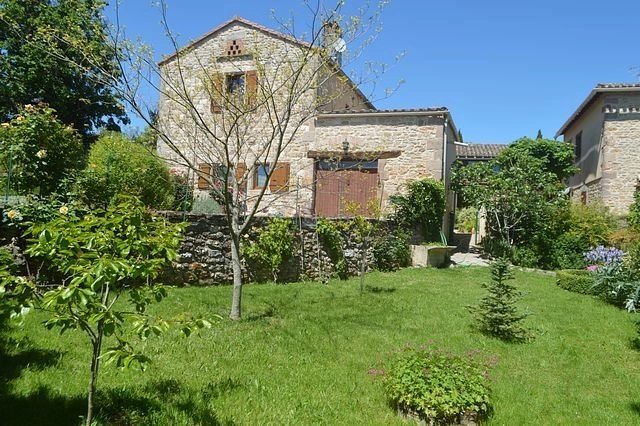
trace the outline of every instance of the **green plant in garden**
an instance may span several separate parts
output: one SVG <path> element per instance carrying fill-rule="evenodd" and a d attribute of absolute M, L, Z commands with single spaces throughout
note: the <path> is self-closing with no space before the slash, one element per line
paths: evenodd
<path fill-rule="evenodd" d="M 458 231 L 465 232 L 471 232 L 476 226 L 477 219 L 477 215 L 478 211 L 475 207 L 464 207 L 466 208 L 459 209 L 456 213 L 456 227 Z"/>
<path fill-rule="evenodd" d="M 268 225 L 260 230 L 255 241 L 252 241 L 243 246 L 243 255 L 247 261 L 254 262 L 260 267 L 265 268 L 271 275 L 274 282 L 277 282 L 279 273 L 284 260 L 292 256 L 294 248 L 294 242 L 292 228 L 292 223 L 289 219 L 279 218 L 273 218 L 269 220 Z"/>
<path fill-rule="evenodd" d="M 491 264 L 491 282 L 483 285 L 489 293 L 482 298 L 478 306 L 469 307 L 477 322 L 480 330 L 485 333 L 507 341 L 525 341 L 529 336 L 529 332 L 520 324 L 529 314 L 519 312 L 516 303 L 523 295 L 515 287 L 507 281 L 514 279 L 509 264 L 505 259 L 498 259 Z"/>
<path fill-rule="evenodd" d="M 454 355 L 426 346 L 420 348 L 408 347 L 398 353 L 392 361 L 384 379 L 384 385 L 387 397 L 392 404 L 405 414 L 427 421 L 431 424 L 452 423 L 460 423 L 463 417 L 470 417 L 476 420 L 489 412 L 491 406 L 486 364 L 481 362 L 472 352 L 466 356 Z"/>
<path fill-rule="evenodd" d="M 319 239 L 332 262 L 339 278 L 346 279 L 348 274 L 347 265 L 344 256 L 344 252 L 343 248 L 344 242 L 342 235 L 341 229 L 337 226 L 335 222 L 322 218 L 317 221 L 316 229 Z"/>
<path fill-rule="evenodd" d="M 87 167 L 78 178 L 78 187 L 82 197 L 89 205 L 105 208 L 121 195 L 128 195 L 137 197 L 146 205 L 156 209 L 170 208 L 173 203 L 173 181 L 168 169 L 162 160 L 153 155 L 147 148 L 133 141 L 124 134 L 112 132 L 106 132 L 100 136 L 98 140 L 92 147 L 89 154 Z"/>
<path fill-rule="evenodd" d="M 565 231 L 567 225 L 562 213 L 568 209 L 568 199 L 563 193 L 564 185 L 562 180 L 576 172 L 573 162 L 573 148 L 571 144 L 548 140 L 536 140 L 524 138 L 515 142 L 505 149 L 493 161 L 467 166 L 455 167 L 452 187 L 461 194 L 466 202 L 479 209 L 484 207 L 489 232 L 488 245 L 484 248 L 495 256 L 505 256 L 513 260 L 536 261 L 543 267 L 554 262 L 549 257 L 553 240 Z M 518 259 L 514 259 L 513 247 L 526 248 L 527 253 L 521 253 Z"/>
<path fill-rule="evenodd" d="M 17 114 L 8 122 L 0 124 L 0 170 L 10 181 L 10 189 L 19 194 L 27 194 L 36 193 L 42 195 L 48 195 L 58 189 L 61 183 L 82 168 L 84 161 L 84 155 L 81 139 L 76 131 L 60 122 L 56 116 L 54 110 L 43 104 L 35 105 L 27 105 L 19 110 Z"/>
<path fill-rule="evenodd" d="M 59 328 L 61 333 L 76 328 L 86 336 L 91 345 L 90 384 L 88 394 L 86 424 L 91 425 L 95 395 L 101 362 L 112 363 L 120 367 L 127 367 L 135 363 L 143 367 L 149 358 L 134 349 L 130 336 L 132 332 L 142 339 L 163 333 L 171 326 L 167 320 L 152 317 L 147 314 L 147 305 L 161 301 L 166 295 L 166 288 L 152 282 L 161 270 L 175 259 L 181 239 L 182 225 L 168 223 L 165 219 L 151 215 L 142 203 L 133 198 L 113 204 L 107 211 L 98 211 L 82 216 L 77 216 L 62 209 L 56 218 L 45 224 L 35 224 L 27 233 L 33 238 L 27 250 L 27 255 L 43 259 L 64 278 L 54 288 L 48 287 L 38 296 L 38 305 L 50 314 L 44 325 L 48 328 Z M 198 319 L 181 323 L 181 330 L 187 335 L 195 328 L 210 326 L 206 320 Z M 129 302 L 124 305 L 120 299 L 128 296 Z M 103 350 L 108 338 L 111 346 Z"/>
<path fill-rule="evenodd" d="M 627 217 L 627 221 L 631 227 L 637 230 L 640 229 L 640 189 L 637 187 L 634 193 L 634 198 L 632 203 L 629 207 L 629 212 Z"/>
<path fill-rule="evenodd" d="M 445 193 L 443 184 L 435 179 L 427 178 L 411 182 L 407 186 L 407 195 L 398 194 L 390 196 L 390 200 L 395 210 L 393 216 L 400 226 L 404 227 L 409 230 L 413 230 L 417 225 L 425 241 L 430 241 L 439 239 L 439 233 L 445 209 Z"/>
<path fill-rule="evenodd" d="M 118 51 L 112 47 L 103 13 L 107 2 L 99 0 L 39 0 L 35 1 L 13 0 L 0 0 L 0 96 L 0 122 L 21 114 L 19 106 L 32 103 L 37 99 L 48 104 L 57 111 L 62 124 L 72 126 L 89 141 L 94 130 L 100 127 L 117 128 L 116 120 L 124 124 L 128 123 L 124 108 L 112 85 L 117 85 L 122 75 L 122 69 L 116 61 Z M 109 73 L 110 79 L 97 77 Z"/>
<path fill-rule="evenodd" d="M 410 265 L 411 261 L 411 251 L 409 243 L 410 236 L 405 232 L 400 230 L 389 231 L 385 229 L 378 229 L 375 234 L 372 245 L 376 268 L 382 271 L 394 271 Z"/>

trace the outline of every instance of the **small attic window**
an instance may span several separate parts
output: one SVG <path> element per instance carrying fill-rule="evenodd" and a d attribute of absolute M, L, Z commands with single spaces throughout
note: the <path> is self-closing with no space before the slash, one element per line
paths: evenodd
<path fill-rule="evenodd" d="M 241 39 L 235 39 L 227 41 L 227 42 L 225 50 L 225 55 L 228 56 L 235 56 L 242 55 L 243 53 L 243 40 Z"/>

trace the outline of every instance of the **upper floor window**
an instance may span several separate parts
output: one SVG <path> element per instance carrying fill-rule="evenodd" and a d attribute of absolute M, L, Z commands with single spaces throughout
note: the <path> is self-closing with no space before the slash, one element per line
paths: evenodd
<path fill-rule="evenodd" d="M 575 161 L 578 162 L 581 160 L 582 152 L 582 131 L 576 135 L 575 140 L 574 152 L 575 154 Z"/>
<path fill-rule="evenodd" d="M 209 76 L 210 80 L 210 86 L 209 91 L 211 98 L 211 111 L 214 113 L 222 113 L 224 109 L 231 107 L 239 109 L 245 112 L 252 112 L 257 107 L 258 91 L 258 76 L 256 70 L 252 70 L 244 72 L 222 73 L 216 73 Z"/>
<path fill-rule="evenodd" d="M 245 73 L 240 73 L 238 74 L 226 74 L 226 94 L 233 96 L 243 96 L 245 92 Z"/>

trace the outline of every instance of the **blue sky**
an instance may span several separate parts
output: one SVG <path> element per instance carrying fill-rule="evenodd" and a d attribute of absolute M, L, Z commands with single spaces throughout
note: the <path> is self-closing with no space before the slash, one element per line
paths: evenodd
<path fill-rule="evenodd" d="M 545 137 L 551 137 L 598 82 L 639 82 L 638 77 L 631 67 L 640 66 L 640 0 L 601 1 L 595 0 L 439 0 L 391 0 L 383 15 L 384 28 L 374 45 L 364 52 L 362 59 L 390 64 L 400 52 L 405 51 L 404 59 L 392 66 L 378 84 L 380 97 L 384 88 L 393 86 L 400 80 L 406 81 L 393 96 L 376 103 L 379 108 L 414 108 L 444 105 L 450 109 L 457 126 L 462 129 L 465 141 L 506 143 L 525 135 L 534 137 L 540 127 Z M 271 16 L 272 8 L 279 17 L 292 15 L 301 23 L 306 16 L 300 0 L 168 0 L 169 23 L 184 45 L 234 16 L 239 15 L 267 26 L 277 27 Z M 139 36 L 154 49 L 158 57 L 172 51 L 160 25 L 160 16 L 150 0 L 121 0 L 121 21 L 130 36 Z M 363 1 L 347 0 L 347 4 L 357 5 Z"/>

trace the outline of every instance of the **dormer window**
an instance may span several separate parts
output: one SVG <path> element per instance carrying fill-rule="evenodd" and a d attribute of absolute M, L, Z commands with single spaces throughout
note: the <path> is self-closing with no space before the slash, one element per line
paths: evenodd
<path fill-rule="evenodd" d="M 226 45 L 225 51 L 225 55 L 228 56 L 238 56 L 243 54 L 243 40 L 241 39 L 232 39 L 234 40 L 229 40 Z"/>

